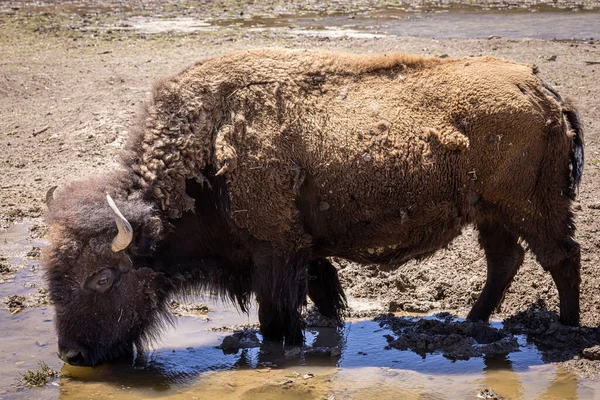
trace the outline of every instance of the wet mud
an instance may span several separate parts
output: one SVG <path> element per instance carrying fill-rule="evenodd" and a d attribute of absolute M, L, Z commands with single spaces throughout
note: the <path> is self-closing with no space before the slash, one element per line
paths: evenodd
<path fill-rule="evenodd" d="M 429 353 L 439 353 L 451 360 L 463 359 L 467 360 L 472 357 L 505 355 L 519 350 L 518 339 L 501 329 L 496 328 L 487 323 L 466 321 L 458 321 L 451 315 L 447 313 L 440 313 L 431 318 L 424 318 L 396 317 L 391 314 L 380 316 L 375 319 L 381 326 L 392 330 L 395 335 L 387 335 L 388 347 L 403 350 L 410 350 L 420 355 L 424 356 Z"/>

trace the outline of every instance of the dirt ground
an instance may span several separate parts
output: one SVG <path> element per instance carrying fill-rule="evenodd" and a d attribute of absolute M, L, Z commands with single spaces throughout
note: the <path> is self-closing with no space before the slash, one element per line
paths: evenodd
<path fill-rule="evenodd" d="M 600 126 L 600 42 L 596 40 L 578 41 L 559 41 L 499 38 L 452 40 L 399 37 L 327 37 L 299 34 L 286 30 L 254 30 L 239 26 L 181 34 L 141 35 L 128 30 L 106 29 L 100 26 L 127 27 L 115 11 L 71 13 L 71 9 L 29 9 L 24 2 L 5 2 L 0 14 L 0 227 L 5 228 L 22 219 L 34 220 L 32 236 L 44 236 L 44 196 L 49 187 L 115 168 L 117 155 L 127 135 L 127 128 L 156 78 L 175 73 L 198 60 L 229 52 L 263 47 L 316 48 L 361 53 L 400 51 L 430 55 L 457 57 L 491 55 L 538 65 L 542 76 L 563 95 L 574 99 L 580 110 L 585 132 L 585 170 L 579 195 L 575 204 L 577 231 L 576 238 L 582 245 L 582 324 L 595 329 L 600 323 L 600 276 L 597 272 L 600 255 L 599 219 L 600 213 L 600 161 L 598 137 Z M 344 286 L 350 296 L 377 300 L 386 311 L 428 312 L 443 309 L 464 317 L 482 289 L 486 273 L 484 256 L 477 243 L 477 232 L 468 229 L 449 246 L 424 262 L 410 262 L 398 268 L 362 266 L 335 259 Z M 502 318 L 536 309 L 558 310 L 558 295 L 550 277 L 529 254 L 495 318 Z M 224 8 L 214 7 L 204 11 L 211 16 L 253 11 L 219 4 Z M 0 278 L 14 272 L 6 259 L 10 254 L 0 254 Z M 143 13 L 174 14 L 181 9 L 146 9 Z M 202 14 L 201 4 L 196 3 L 194 14 Z M 257 2 L 257 10 L 264 12 L 262 2 Z M 12 295 L 2 290 L 2 299 Z"/>

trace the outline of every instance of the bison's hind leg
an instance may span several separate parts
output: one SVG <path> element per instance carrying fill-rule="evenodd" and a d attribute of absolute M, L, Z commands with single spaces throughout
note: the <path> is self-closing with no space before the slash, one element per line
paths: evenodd
<path fill-rule="evenodd" d="M 545 271 L 549 271 L 558 290 L 560 305 L 560 322 L 565 325 L 576 326 L 579 324 L 580 308 L 579 303 L 581 278 L 580 277 L 580 246 L 569 234 L 562 238 L 553 239 L 541 234 L 526 238 L 532 251 Z"/>
<path fill-rule="evenodd" d="M 518 242 L 518 236 L 508 230 L 502 223 L 495 221 L 486 221 L 478 224 L 479 236 L 479 241 L 486 254 L 487 266 L 487 279 L 485 285 L 481 294 L 474 305 L 467 318 L 473 321 L 488 321 L 490 316 L 495 308 L 499 305 L 503 298 L 506 291 L 523 261 L 525 252 L 521 245 Z"/>
<path fill-rule="evenodd" d="M 340 320 L 347 307 L 347 301 L 338 277 L 337 271 L 330 261 L 324 258 L 312 260 L 308 263 L 308 295 L 321 314 L 329 318 L 333 318 Z"/>

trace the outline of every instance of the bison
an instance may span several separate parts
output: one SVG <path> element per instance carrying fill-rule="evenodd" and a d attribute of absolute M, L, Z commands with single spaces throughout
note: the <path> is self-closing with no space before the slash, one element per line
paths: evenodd
<path fill-rule="evenodd" d="M 534 67 L 490 57 L 454 59 L 428 58 L 397 53 L 365 56 L 303 50 L 255 50 L 236 53 L 203 61 L 176 75 L 158 82 L 133 127 L 122 155 L 122 168 L 103 176 L 75 182 L 48 196 L 51 245 L 45 250 L 44 261 L 51 299 L 55 306 L 60 357 L 72 365 L 93 365 L 143 349 L 170 320 L 167 303 L 172 296 L 211 290 L 246 311 L 254 295 L 259 307 L 260 328 L 264 338 L 296 345 L 304 339 L 300 312 L 308 296 L 323 314 L 339 318 L 347 304 L 336 271 L 327 257 L 335 256 L 360 263 L 396 264 L 427 257 L 453 240 L 465 226 L 475 225 L 487 260 L 487 282 L 467 318 L 487 321 L 524 259 L 523 239 L 544 269 L 550 272 L 559 292 L 561 323 L 576 325 L 579 319 L 580 247 L 573 239 L 575 229 L 571 207 L 583 172 L 583 133 L 575 108 L 539 78 Z"/>

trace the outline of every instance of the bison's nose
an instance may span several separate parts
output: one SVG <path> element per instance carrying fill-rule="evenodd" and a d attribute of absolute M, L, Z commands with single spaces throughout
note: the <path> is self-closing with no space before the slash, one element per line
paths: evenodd
<path fill-rule="evenodd" d="M 69 364 L 75 366 L 82 366 L 91 365 L 87 361 L 83 351 L 79 349 L 75 348 L 69 348 L 59 345 L 58 355 L 60 359 Z"/>

